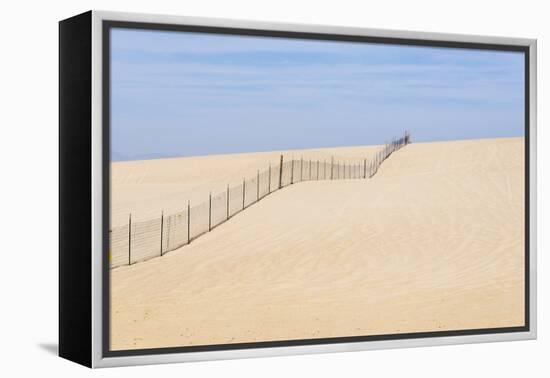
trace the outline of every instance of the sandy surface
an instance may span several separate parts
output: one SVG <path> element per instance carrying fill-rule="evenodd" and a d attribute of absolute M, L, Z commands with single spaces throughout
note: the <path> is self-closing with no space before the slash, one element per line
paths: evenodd
<path fill-rule="evenodd" d="M 524 282 L 524 237 L 523 138 L 413 144 L 392 155 L 372 180 L 307 181 L 274 193 L 187 246 L 146 262 L 112 270 L 112 308 L 111 346 L 113 350 L 278 340 L 514 326 L 523 326 Z M 198 164 L 194 167 L 204 175 L 213 174 L 200 169 Z"/>

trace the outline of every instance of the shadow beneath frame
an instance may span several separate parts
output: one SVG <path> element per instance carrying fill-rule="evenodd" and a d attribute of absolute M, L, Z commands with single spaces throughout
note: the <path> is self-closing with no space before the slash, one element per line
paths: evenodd
<path fill-rule="evenodd" d="M 57 343 L 40 343 L 36 345 L 41 349 L 53 355 L 58 356 L 59 348 Z"/>

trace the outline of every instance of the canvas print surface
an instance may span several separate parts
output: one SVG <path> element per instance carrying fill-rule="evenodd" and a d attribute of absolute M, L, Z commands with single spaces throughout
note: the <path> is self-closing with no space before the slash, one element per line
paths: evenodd
<path fill-rule="evenodd" d="M 110 32 L 110 215 L 109 238 L 109 346 L 111 351 L 271 342 L 519 327 L 525 326 L 525 138 L 524 53 L 507 51 L 207 33 L 113 28 Z"/>

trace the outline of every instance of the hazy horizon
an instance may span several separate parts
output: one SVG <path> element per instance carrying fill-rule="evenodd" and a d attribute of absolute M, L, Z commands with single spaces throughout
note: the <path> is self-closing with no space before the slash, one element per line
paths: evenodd
<path fill-rule="evenodd" d="M 111 35 L 111 160 L 116 161 L 256 152 L 381 144 L 408 129 L 414 142 L 420 142 L 524 136 L 524 53 L 478 50 L 389 45 L 179 32 L 149 31 L 114 28 Z"/>
<path fill-rule="evenodd" d="M 243 154 L 267 153 L 275 151 L 303 151 L 307 150 L 330 149 L 349 148 L 366 147 L 378 145 L 377 143 L 372 145 L 356 145 L 334 146 L 313 147 L 305 148 L 289 149 L 267 150 L 254 150 L 243 152 L 242 151 L 226 153 L 213 153 L 201 155 L 187 155 L 155 156 L 155 154 L 145 155 L 143 157 L 139 157 L 127 159 L 111 159 L 112 162 L 138 161 L 143 160 L 171 159 L 184 158 L 188 158 L 208 156 Z M 474 140 L 489 140 L 494 139 L 517 138 L 524 138 L 523 134 L 522 136 L 487 137 L 458 139 L 446 139 L 430 141 L 414 141 L 414 136 L 411 136 L 411 143 L 417 144 L 436 143 L 455 142 Z"/>

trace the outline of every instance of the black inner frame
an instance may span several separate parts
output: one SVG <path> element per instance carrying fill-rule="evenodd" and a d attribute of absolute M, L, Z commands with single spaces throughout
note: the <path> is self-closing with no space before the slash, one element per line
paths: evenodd
<path fill-rule="evenodd" d="M 529 225 L 530 213 L 530 169 L 529 149 L 530 141 L 529 127 L 530 123 L 530 59 L 528 46 L 447 41 L 420 39 L 377 37 L 300 32 L 264 30 L 203 26 L 117 21 L 102 21 L 102 28 L 102 113 L 103 194 L 102 297 L 102 321 L 103 327 L 102 344 L 102 353 L 104 357 L 136 356 L 141 355 L 245 349 L 298 346 L 374 341 L 426 338 L 523 332 L 530 331 L 530 255 Z M 110 350 L 110 272 L 108 254 L 109 246 L 110 212 L 110 54 L 110 30 L 113 28 L 222 34 L 283 38 L 388 44 L 392 45 L 438 47 L 501 51 L 520 52 L 524 53 L 524 121 L 525 143 L 524 147 L 525 159 L 525 216 L 524 303 L 524 326 L 407 333 L 306 339 L 224 344 L 156 348 L 129 350 Z"/>

